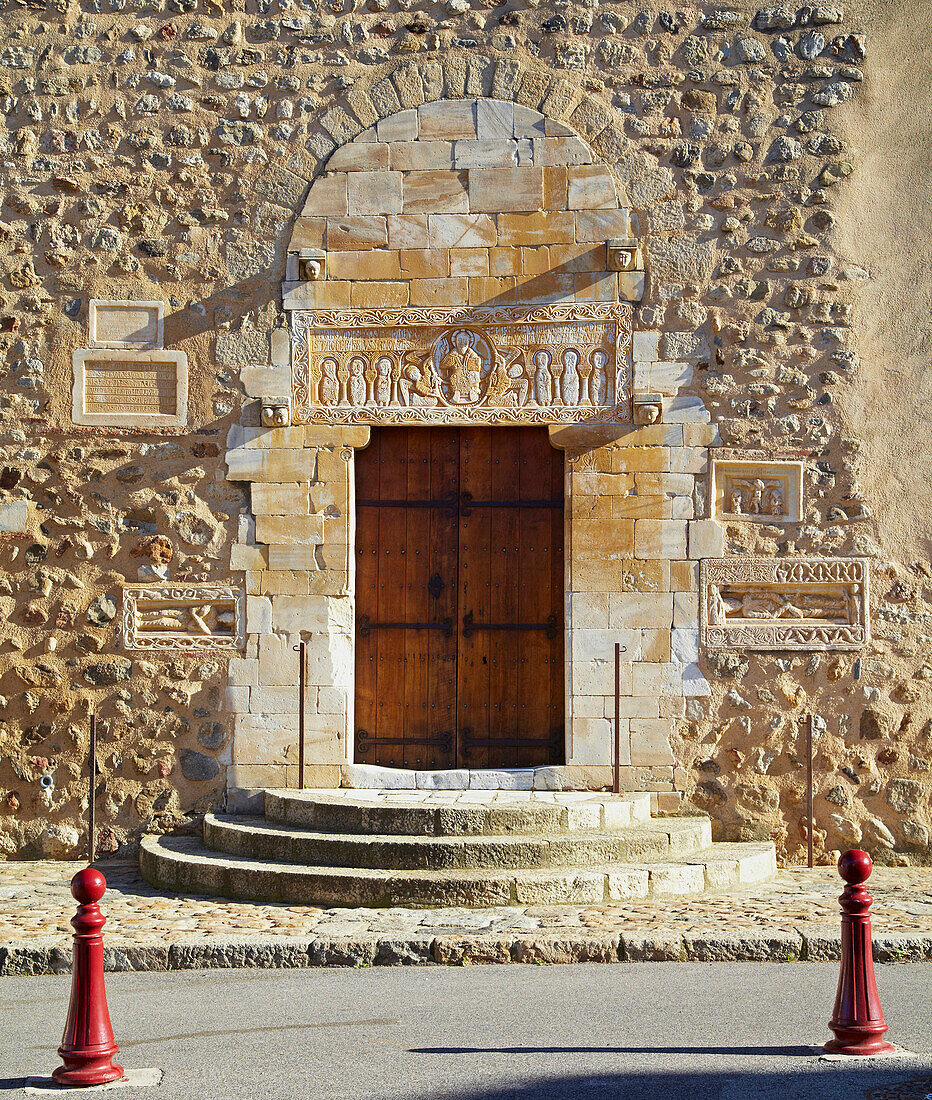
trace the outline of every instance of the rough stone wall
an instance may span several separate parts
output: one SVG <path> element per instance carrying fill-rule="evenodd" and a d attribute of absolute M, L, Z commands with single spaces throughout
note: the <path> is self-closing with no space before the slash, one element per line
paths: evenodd
<path fill-rule="evenodd" d="M 890 330 L 908 365 L 924 361 L 912 321 L 928 292 L 920 245 L 906 250 L 919 293 L 906 292 L 903 272 L 887 259 L 926 164 L 910 155 L 906 197 L 898 192 L 898 150 L 910 87 L 904 72 L 889 84 L 908 19 L 902 4 L 661 7 L 652 3 L 490 4 L 373 0 L 335 3 L 61 0 L 1 8 L 0 235 L 3 241 L 0 337 L 5 355 L 0 435 L 6 641 L 0 653 L 0 688 L 6 700 L 0 744 L 0 850 L 10 855 L 64 854 L 77 844 L 84 806 L 88 706 L 100 714 L 103 847 L 115 850 L 147 828 L 178 827 L 221 799 L 230 752 L 222 692 L 229 682 L 224 657 L 142 658 L 117 647 L 114 621 L 121 578 L 135 579 L 139 534 L 166 533 L 175 545 L 174 574 L 240 579 L 247 563 L 230 559 L 231 545 L 249 522 L 246 495 L 225 477 L 224 444 L 230 425 L 258 426 L 258 404 L 243 385 L 244 367 L 271 362 L 291 222 L 331 153 L 383 117 L 431 99 L 503 98 L 566 120 L 612 168 L 647 246 L 648 285 L 634 328 L 662 332 L 660 356 L 693 366 L 693 388 L 734 453 L 798 458 L 806 462 L 806 511 L 799 525 L 728 524 L 727 554 L 862 554 L 874 559 L 875 643 L 862 656 L 709 652 L 699 658 L 713 694 L 690 700 L 674 740 L 677 789 L 713 816 L 723 837 L 774 835 L 785 858 L 800 858 L 805 771 L 798 719 L 816 712 L 818 849 L 822 854 L 857 841 L 894 861 L 928 857 L 928 667 L 922 658 L 929 574 L 926 478 L 905 477 L 901 495 L 883 475 L 890 443 L 906 469 L 924 471 L 921 372 L 901 372 L 880 345 Z M 186 432 L 75 429 L 70 418 L 71 351 L 87 342 L 87 302 L 94 298 L 164 299 L 167 347 L 188 352 L 191 388 Z M 880 46 L 875 70 L 860 33 L 869 27 Z M 913 500 L 905 535 L 898 520 L 902 494 Z M 874 146 L 856 157 L 864 121 Z M 700 482 L 694 515 L 707 514 Z M 901 319 L 882 324 L 884 305 Z"/>

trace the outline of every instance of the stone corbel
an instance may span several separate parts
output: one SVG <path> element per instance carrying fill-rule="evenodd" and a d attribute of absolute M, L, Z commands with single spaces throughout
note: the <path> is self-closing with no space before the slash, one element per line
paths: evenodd
<path fill-rule="evenodd" d="M 663 423 L 663 395 L 659 393 L 645 392 L 633 394 L 633 418 L 635 425 L 646 426 Z"/>
<path fill-rule="evenodd" d="M 323 249 L 313 248 L 303 248 L 288 252 L 286 263 L 286 278 L 288 282 L 323 282 L 327 277 L 326 253 Z"/>
<path fill-rule="evenodd" d="M 278 428 L 290 426 L 291 421 L 290 397 L 281 395 L 263 395 L 261 399 L 261 423 L 264 428 Z"/>
<path fill-rule="evenodd" d="M 618 294 L 620 299 L 624 301 L 640 302 L 643 298 L 645 287 L 645 266 L 640 242 L 634 238 L 614 238 L 607 241 L 607 262 L 610 269 L 618 272 Z"/>

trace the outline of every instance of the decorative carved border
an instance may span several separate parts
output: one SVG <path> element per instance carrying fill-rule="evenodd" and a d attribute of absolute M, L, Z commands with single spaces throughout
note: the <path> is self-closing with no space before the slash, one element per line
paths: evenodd
<path fill-rule="evenodd" d="M 475 423 L 546 424 L 574 423 L 607 424 L 630 423 L 630 372 L 627 361 L 632 329 L 632 307 L 625 303 L 554 304 L 550 305 L 493 307 L 350 309 L 297 310 L 292 312 L 292 417 L 294 423 L 360 424 Z M 583 405 L 573 406 L 526 404 L 519 407 L 458 405 L 433 407 L 393 404 L 382 408 L 372 405 L 319 405 L 311 400 L 310 360 L 314 333 L 338 330 L 469 327 L 481 331 L 485 326 L 559 325 L 595 321 L 613 324 L 614 376 L 612 383 L 616 396 L 613 405 Z"/>
<path fill-rule="evenodd" d="M 859 650 L 869 642 L 869 562 L 862 558 L 775 558 L 731 557 L 702 560 L 700 568 L 700 639 L 707 648 L 728 648 L 754 650 Z M 760 602 L 762 597 L 772 604 L 779 601 L 785 614 L 767 615 L 765 606 L 743 616 L 728 616 L 728 599 L 740 599 L 742 592 Z M 804 608 L 793 604 L 794 597 L 802 603 L 820 595 L 835 603 L 845 616 L 842 620 L 805 615 Z"/>
<path fill-rule="evenodd" d="M 241 650 L 245 644 L 245 591 L 231 585 L 213 584 L 191 584 L 167 582 L 156 584 L 123 585 L 122 639 L 124 648 L 134 650 Z M 198 633 L 172 630 L 140 630 L 140 612 L 157 607 L 172 610 L 183 610 L 217 604 L 233 604 L 234 616 L 233 630 L 229 632 Z"/>

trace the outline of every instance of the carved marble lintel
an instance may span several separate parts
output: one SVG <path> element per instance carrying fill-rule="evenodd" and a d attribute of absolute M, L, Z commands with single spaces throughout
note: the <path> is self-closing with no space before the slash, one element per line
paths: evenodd
<path fill-rule="evenodd" d="M 170 582 L 162 584 L 124 585 L 123 592 L 122 634 L 124 648 L 136 650 L 188 650 L 241 649 L 245 641 L 245 595 L 243 591 L 230 585 L 206 584 L 185 584 Z"/>
<path fill-rule="evenodd" d="M 799 462 L 787 462 L 755 460 L 714 460 L 711 469 L 712 486 L 711 499 L 712 518 L 723 520 L 744 520 L 761 523 L 779 523 L 800 522 L 802 518 L 803 490 L 803 464 Z"/>
<path fill-rule="evenodd" d="M 292 313 L 292 423 L 364 424 L 499 423 L 527 424 L 628 423 L 631 417 L 627 352 L 631 331 L 631 308 L 625 304 L 590 304 L 529 307 L 466 307 L 458 309 L 373 309 L 298 311 Z"/>
<path fill-rule="evenodd" d="M 702 560 L 700 572 L 700 637 L 705 647 L 757 650 L 860 650 L 869 640 L 869 566 L 866 558 L 768 558 L 734 557 Z"/>

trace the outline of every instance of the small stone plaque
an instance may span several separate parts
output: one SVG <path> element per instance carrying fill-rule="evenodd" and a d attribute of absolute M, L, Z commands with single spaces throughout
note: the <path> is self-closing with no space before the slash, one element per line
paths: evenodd
<path fill-rule="evenodd" d="M 151 350 L 160 349 L 163 345 L 164 301 L 96 300 L 92 299 L 89 304 L 89 341 L 92 348 L 106 347 Z"/>
<path fill-rule="evenodd" d="M 189 584 L 167 581 L 161 584 L 145 585 L 125 585 L 123 591 L 123 645 L 128 650 L 162 650 L 241 649 L 245 639 L 245 595 L 242 589 L 229 585 L 205 584 Z"/>
<path fill-rule="evenodd" d="M 768 524 L 801 522 L 803 498 L 802 462 L 750 460 L 716 460 L 712 462 L 712 517 L 721 521 L 740 520 Z"/>
<path fill-rule="evenodd" d="M 185 425 L 187 413 L 187 359 L 185 353 L 168 351 L 144 352 L 93 350 L 80 349 L 74 352 L 73 420 L 76 424 L 115 426 L 180 427 Z"/>

